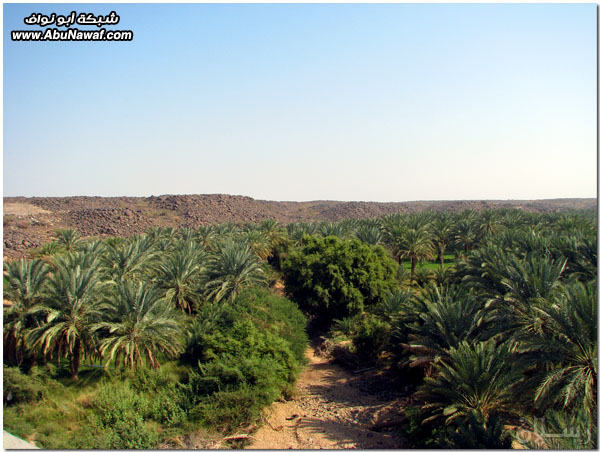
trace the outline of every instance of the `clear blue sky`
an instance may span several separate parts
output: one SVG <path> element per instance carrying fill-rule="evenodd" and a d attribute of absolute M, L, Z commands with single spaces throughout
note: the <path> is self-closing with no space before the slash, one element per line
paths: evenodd
<path fill-rule="evenodd" d="M 147 195 L 198 193 L 229 193 L 273 200 L 314 200 L 319 199 L 393 201 L 449 199 L 525 199 L 596 196 L 597 176 L 596 119 L 596 4 L 139 4 L 4 4 L 4 196 Z M 73 10 L 105 15 L 115 9 L 121 23 L 106 28 L 133 30 L 133 42 L 52 42 L 30 43 L 10 41 L 10 30 L 39 29 L 22 23 L 32 12 L 67 14 Z"/>

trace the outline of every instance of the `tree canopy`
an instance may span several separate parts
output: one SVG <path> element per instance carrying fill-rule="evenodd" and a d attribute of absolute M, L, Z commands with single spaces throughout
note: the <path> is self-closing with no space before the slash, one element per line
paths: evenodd
<path fill-rule="evenodd" d="M 304 246 L 290 250 L 282 265 L 287 294 L 306 312 L 317 317 L 325 323 L 362 311 L 365 306 L 373 304 L 381 299 L 395 284 L 398 265 L 381 246 L 372 246 L 356 240 L 343 240 L 333 236 L 326 237 L 305 237 Z"/>

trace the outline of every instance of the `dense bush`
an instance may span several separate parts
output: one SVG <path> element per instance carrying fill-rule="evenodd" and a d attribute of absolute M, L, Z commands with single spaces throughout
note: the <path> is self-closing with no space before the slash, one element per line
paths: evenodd
<path fill-rule="evenodd" d="M 369 315 L 364 317 L 358 326 L 356 333 L 352 338 L 352 342 L 360 362 L 366 364 L 370 364 L 374 363 L 387 343 L 390 333 L 390 325 L 374 316 Z"/>
<path fill-rule="evenodd" d="M 3 372 L 4 403 L 8 405 L 24 402 L 28 402 L 41 400 L 44 394 L 43 387 L 38 380 L 34 378 L 22 373 L 19 368 L 13 367 L 8 367 L 4 364 Z"/>
<path fill-rule="evenodd" d="M 48 374 L 48 370 L 36 367 L 32 368 L 28 374 L 22 373 L 18 367 L 10 367 L 3 365 L 3 378 L 4 404 L 8 406 L 15 404 L 26 402 L 33 402 L 41 400 L 46 396 L 49 390 L 60 385 L 59 383 L 53 381 Z"/>
<path fill-rule="evenodd" d="M 189 362 L 196 360 L 197 368 L 189 372 L 189 378 L 185 386 L 187 397 L 193 401 L 194 408 L 190 412 L 190 416 L 208 427 L 218 427 L 222 430 L 233 429 L 256 418 L 262 407 L 274 401 L 287 391 L 293 382 L 304 359 L 303 355 L 307 344 L 304 317 L 295 304 L 283 298 L 271 295 L 263 288 L 241 292 L 233 304 L 227 304 L 221 307 L 216 315 L 210 310 L 201 311 L 196 325 L 208 320 L 213 327 L 203 331 L 196 328 L 189 343 L 185 358 Z M 211 319 L 201 318 L 203 313 Z"/>
<path fill-rule="evenodd" d="M 341 319 L 362 311 L 364 307 L 376 303 L 396 284 L 397 264 L 381 246 L 372 246 L 356 240 L 342 240 L 334 236 L 322 237 L 306 237 L 304 245 L 289 252 L 282 265 L 283 274 L 285 279 L 286 291 L 303 310 L 316 317 L 325 324 L 329 324 L 335 319 Z"/>
<path fill-rule="evenodd" d="M 151 407 L 151 399 L 143 393 L 132 389 L 128 382 L 120 385 L 108 384 L 101 385 L 92 406 L 95 411 L 92 421 L 98 430 L 97 447 L 102 448 L 129 449 L 149 449 L 155 447 L 158 437 L 156 431 L 149 429 L 145 420 L 150 417 Z"/>
<path fill-rule="evenodd" d="M 247 424 L 250 420 L 258 418 L 260 411 L 265 404 L 265 400 L 261 396 L 259 391 L 246 385 L 242 385 L 234 390 L 217 392 L 200 400 L 190 412 L 190 418 L 210 427 L 216 428 L 224 433 L 228 432 L 243 424 Z"/>

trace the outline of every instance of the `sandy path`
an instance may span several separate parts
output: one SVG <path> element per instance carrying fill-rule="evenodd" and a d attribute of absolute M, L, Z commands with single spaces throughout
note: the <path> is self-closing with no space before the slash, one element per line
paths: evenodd
<path fill-rule="evenodd" d="M 253 436 L 254 440 L 248 449 L 308 449 L 357 448 L 361 449 L 376 448 L 398 448 L 402 445 L 390 433 L 373 431 L 369 429 L 378 418 L 379 414 L 389 408 L 390 403 L 382 400 L 376 396 L 364 393 L 359 387 L 360 376 L 354 375 L 338 366 L 330 363 L 325 359 L 314 355 L 314 349 L 309 349 L 306 357 L 311 361 L 299 378 L 297 385 L 297 396 L 290 401 L 274 403 L 266 413 L 266 422 Z"/>
<path fill-rule="evenodd" d="M 4 449 L 8 450 L 12 450 L 16 449 L 18 450 L 31 449 L 38 449 L 38 447 L 24 440 L 5 431 L 3 431 L 3 445 Z"/>

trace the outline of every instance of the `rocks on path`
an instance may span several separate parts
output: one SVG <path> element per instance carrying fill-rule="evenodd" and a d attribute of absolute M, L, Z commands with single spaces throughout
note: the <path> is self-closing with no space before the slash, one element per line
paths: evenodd
<path fill-rule="evenodd" d="M 360 390 L 360 379 L 366 377 L 352 373 L 330 363 L 327 358 L 316 356 L 312 348 L 307 351 L 309 363 L 297 382 L 297 395 L 290 401 L 276 402 L 267 410 L 264 425 L 252 435 L 254 440 L 248 449 L 361 449 L 382 448 L 387 449 L 404 447 L 397 435 L 372 429 L 378 422 L 383 412 L 387 416 L 394 410 L 394 403 L 383 399 L 375 394 L 368 394 Z"/>

